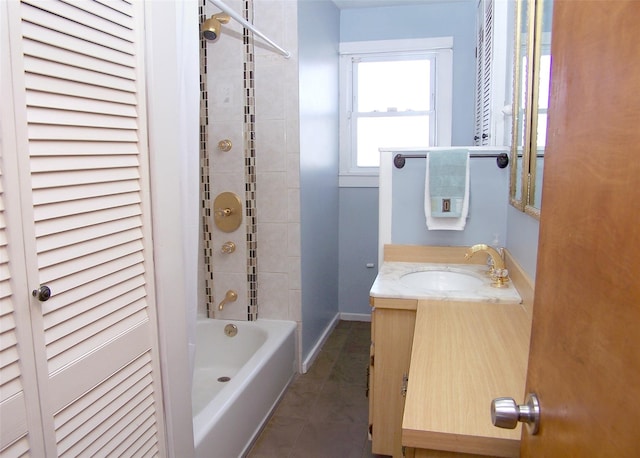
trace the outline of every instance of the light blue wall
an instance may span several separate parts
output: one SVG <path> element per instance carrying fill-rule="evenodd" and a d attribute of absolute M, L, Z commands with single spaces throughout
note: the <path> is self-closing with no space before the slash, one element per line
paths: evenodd
<path fill-rule="evenodd" d="M 339 290 L 340 312 L 345 313 L 370 315 L 371 310 L 369 304 L 369 291 L 377 275 L 378 213 L 378 197 L 377 188 L 340 188 L 340 265 L 339 269 L 340 275 Z M 373 267 L 366 266 L 373 263 Z"/>
<path fill-rule="evenodd" d="M 539 227 L 539 221 L 525 213 L 520 211 L 509 205 L 507 207 L 507 248 L 533 281 L 535 279 L 538 245 Z"/>
<path fill-rule="evenodd" d="M 342 10 L 340 17 L 340 42 L 454 36 L 453 79 L 453 114 L 452 145 L 471 145 L 473 135 L 473 111 L 475 63 L 475 0 L 468 1 L 436 3 L 425 5 L 377 8 L 362 8 Z M 340 188 L 340 284 L 339 293 L 340 311 L 346 313 L 369 314 L 368 293 L 377 273 L 378 245 L 378 188 Z M 377 263 L 373 269 L 365 267 L 368 262 Z M 425 226 L 422 222 L 418 227 Z"/>
<path fill-rule="evenodd" d="M 464 231 L 429 231 L 426 226 L 424 199 L 426 159 L 407 159 L 403 169 L 392 168 L 392 243 L 397 244 L 424 245 L 447 245 L 451 246 L 472 245 L 478 243 L 486 243 L 491 245 L 504 246 L 506 241 L 509 168 L 499 169 L 494 158 L 470 158 L 470 197 L 469 214 Z"/>
<path fill-rule="evenodd" d="M 378 188 L 338 188 L 338 42 L 454 36 L 453 116 L 452 145 L 472 145 L 473 118 L 475 31 L 475 0 L 405 7 L 356 9 L 339 11 L 330 1 L 305 0 L 298 2 L 300 90 L 300 163 L 302 271 L 302 359 L 305 360 L 337 313 L 369 315 L 368 294 L 379 267 L 367 268 L 368 263 L 378 263 Z M 430 233 L 425 229 L 422 195 L 425 160 L 408 161 L 404 171 L 394 171 L 395 198 L 403 200 L 394 203 L 393 230 L 394 243 L 461 245 L 481 242 L 492 243 L 505 244 L 531 277 L 535 278 L 538 237 L 538 221 L 508 205 L 508 169 L 497 169 L 494 159 L 471 159 L 471 214 L 464 232 Z"/>
<path fill-rule="evenodd" d="M 339 140 L 338 79 L 339 12 L 332 2 L 305 2 L 298 3 L 299 75 L 300 99 L 300 176 L 302 317 L 302 356 L 303 362 L 338 312 L 338 147 Z"/>
<path fill-rule="evenodd" d="M 380 8 L 360 8 L 341 10 L 340 37 L 341 42 L 360 41 L 370 41 L 388 39 L 410 39 L 452 36 L 454 41 L 453 56 L 453 110 L 452 145 L 473 145 L 474 96 L 475 88 L 475 52 L 476 0 L 464 1 L 432 3 L 431 4 Z"/>

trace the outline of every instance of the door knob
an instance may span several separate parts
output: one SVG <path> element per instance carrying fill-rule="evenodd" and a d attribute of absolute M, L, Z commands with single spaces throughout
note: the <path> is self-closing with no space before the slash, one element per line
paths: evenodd
<path fill-rule="evenodd" d="M 38 299 L 38 301 L 44 302 L 48 300 L 51 296 L 52 293 L 49 287 L 45 285 L 41 285 L 38 289 L 32 291 L 32 295 Z"/>
<path fill-rule="evenodd" d="M 528 431 L 531 435 L 535 435 L 539 430 L 540 409 L 539 402 L 536 393 L 531 393 L 527 395 L 526 404 L 522 405 L 517 405 L 516 401 L 512 398 L 503 397 L 494 399 L 491 404 L 491 416 L 493 425 L 501 428 L 512 429 L 516 427 L 518 422 L 526 423 Z"/>

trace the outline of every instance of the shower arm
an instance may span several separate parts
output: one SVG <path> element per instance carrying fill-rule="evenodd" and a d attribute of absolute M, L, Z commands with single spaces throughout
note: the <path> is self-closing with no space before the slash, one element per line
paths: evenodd
<path fill-rule="evenodd" d="M 258 30 L 256 29 L 254 25 L 247 21 L 244 17 L 220 0 L 207 0 L 232 18 L 238 22 L 244 27 L 252 31 L 256 35 L 257 35 L 274 48 L 287 59 L 290 58 L 291 54 L 283 48 L 279 46 L 266 36 Z"/>

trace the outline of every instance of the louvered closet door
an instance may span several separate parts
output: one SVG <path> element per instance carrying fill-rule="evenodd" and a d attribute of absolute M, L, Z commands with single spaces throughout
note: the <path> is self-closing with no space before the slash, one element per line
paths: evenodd
<path fill-rule="evenodd" d="M 23 212 L 27 278 L 31 290 L 46 284 L 53 293 L 48 301 L 31 300 L 32 328 L 45 443 L 48 456 L 152 456 L 165 454 L 158 349 L 153 291 L 144 99 L 142 41 L 142 5 L 119 0 L 83 1 L 32 0 L 10 4 L 13 73 L 16 83 L 16 126 L 22 194 L 28 193 L 33 204 Z"/>
<path fill-rule="evenodd" d="M 19 178 L 16 149 L 16 137 L 12 94 L 10 52 L 6 4 L 0 3 L 0 457 L 44 456 L 41 414 L 38 392 L 29 304 L 28 286 L 24 253 Z"/>
<path fill-rule="evenodd" d="M 474 144 L 478 146 L 484 146 L 492 144 L 491 138 L 492 78 L 493 47 L 494 33 L 494 0 L 480 0 L 478 4 L 477 27 L 476 70 L 476 89 L 475 112 Z"/>
<path fill-rule="evenodd" d="M 4 134 L 5 115 L 11 107 L 2 106 L 2 120 L 0 130 L 3 134 L 0 138 L 0 456 L 23 456 L 28 453 L 34 456 L 43 455 L 42 435 L 37 432 L 40 424 L 39 403 L 37 399 L 37 390 L 30 321 L 28 315 L 28 301 L 26 275 L 22 251 L 23 245 L 21 231 L 10 231 L 8 226 L 21 228 L 18 200 L 9 203 L 5 190 L 10 186 L 16 186 L 10 179 L 16 175 L 15 163 L 9 164 L 10 160 L 4 152 L 10 148 L 9 139 Z M 32 406 L 30 419 L 27 411 L 28 404 Z M 26 399 L 24 394 L 36 397 L 32 399 Z M 10 102 L 5 98 L 5 105 Z"/>

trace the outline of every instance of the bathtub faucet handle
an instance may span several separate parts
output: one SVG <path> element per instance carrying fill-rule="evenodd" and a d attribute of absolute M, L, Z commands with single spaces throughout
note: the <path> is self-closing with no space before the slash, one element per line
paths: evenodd
<path fill-rule="evenodd" d="M 230 254 L 234 252 L 236 248 L 236 247 L 235 243 L 231 241 L 227 241 L 222 245 L 221 252 L 226 254 Z"/>
<path fill-rule="evenodd" d="M 238 297 L 237 292 L 236 292 L 232 290 L 228 290 L 225 295 L 224 299 L 220 302 L 218 306 L 218 310 L 222 311 L 223 309 L 225 304 L 229 302 L 234 302 L 236 301 Z"/>

